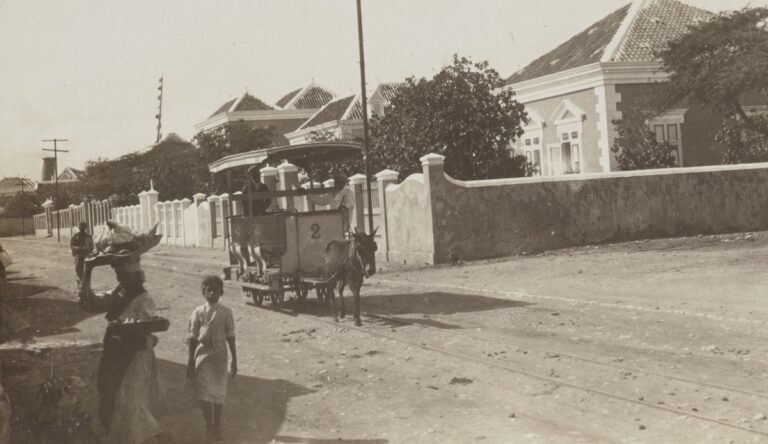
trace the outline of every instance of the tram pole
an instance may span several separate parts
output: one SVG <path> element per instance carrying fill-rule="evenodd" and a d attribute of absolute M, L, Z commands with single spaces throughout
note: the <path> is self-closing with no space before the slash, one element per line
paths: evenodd
<path fill-rule="evenodd" d="M 369 157 L 369 136 L 366 87 L 364 51 L 361 6 L 361 0 L 356 0 L 359 48 L 361 87 L 361 98 L 362 108 L 364 137 L 363 141 L 366 178 L 367 200 L 369 228 L 368 232 L 373 234 L 373 217 L 371 191 L 371 177 Z"/>
<path fill-rule="evenodd" d="M 54 165 L 55 185 L 55 189 L 56 199 L 54 208 L 56 209 L 57 233 L 57 243 L 60 243 L 61 239 L 60 233 L 61 229 L 60 225 L 61 225 L 59 209 L 59 198 L 58 175 L 58 153 L 61 152 L 67 153 L 67 150 L 62 150 L 57 148 L 57 142 L 67 142 L 69 139 L 55 139 L 51 139 L 43 140 L 43 142 L 53 142 L 54 146 L 53 150 L 44 148 L 43 151 L 54 152 Z"/>

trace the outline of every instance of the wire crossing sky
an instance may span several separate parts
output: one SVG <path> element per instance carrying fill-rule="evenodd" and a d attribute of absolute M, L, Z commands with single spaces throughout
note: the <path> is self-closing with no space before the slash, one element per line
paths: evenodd
<path fill-rule="evenodd" d="M 338 95 L 354 93 L 359 87 L 355 0 L 232 0 L 220 2 L 184 1 L 0 0 L 0 177 L 21 175 L 40 180 L 42 139 L 68 138 L 71 153 L 60 156 L 60 171 L 67 167 L 83 168 L 86 160 L 113 157 L 145 148 L 156 140 L 157 78 L 164 76 L 162 133 L 175 132 L 189 140 L 194 134 L 193 127 L 225 102 L 246 90 L 269 103 L 312 81 L 335 91 Z M 553 0 L 363 0 L 367 79 L 370 90 L 381 81 L 398 81 L 410 75 L 429 77 L 450 61 L 454 52 L 477 61 L 486 60 L 505 77 L 628 2 L 624 0 L 557 1 Z M 714 11 L 752 6 L 766 6 L 768 0 L 686 0 L 691 5 Z"/>

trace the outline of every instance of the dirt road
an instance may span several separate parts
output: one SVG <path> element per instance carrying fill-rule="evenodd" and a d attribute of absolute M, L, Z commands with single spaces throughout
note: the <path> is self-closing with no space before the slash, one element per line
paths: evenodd
<path fill-rule="evenodd" d="M 743 235 L 664 240 L 565 250 L 543 255 L 417 270 L 389 270 L 378 274 L 364 286 L 364 326 L 357 329 L 349 318 L 335 324 L 328 308 L 311 299 L 303 304 L 291 300 L 281 310 L 253 306 L 232 286 L 228 286 L 223 303 L 235 309 L 241 374 L 232 382 L 225 412 L 226 443 L 282 442 L 297 443 L 354 442 L 362 443 L 525 442 L 768 442 L 768 328 L 768 234 L 760 233 L 745 240 Z M 72 264 L 66 249 L 51 241 L 2 240 L 17 262 L 11 269 L 11 306 L 35 324 L 34 338 L 23 344 L 15 340 L 2 345 L 3 382 L 18 407 L 17 436 L 24 437 L 24 415 L 29 413 L 37 384 L 53 370 L 57 378 L 76 374 L 91 384 L 83 395 L 92 406 L 95 394 L 93 377 L 105 321 L 99 316 L 89 316 L 76 308 Z M 160 370 L 173 410 L 161 420 L 176 442 L 200 443 L 204 427 L 184 382 L 186 319 L 200 302 L 199 275 L 217 271 L 225 257 L 217 251 L 163 248 L 143 259 L 149 290 L 172 325 L 157 347 Z M 107 269 L 96 277 L 95 287 L 109 288 L 115 279 Z"/>

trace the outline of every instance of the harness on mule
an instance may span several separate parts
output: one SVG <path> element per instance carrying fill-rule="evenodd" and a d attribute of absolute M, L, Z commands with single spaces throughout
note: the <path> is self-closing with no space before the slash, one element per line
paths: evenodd
<path fill-rule="evenodd" d="M 361 256 L 358 251 L 358 247 L 356 241 L 350 241 L 347 246 L 347 253 L 346 258 L 332 275 L 325 280 L 325 282 L 335 282 L 340 278 L 347 265 L 351 266 L 356 272 L 365 277 L 364 269 L 365 265 Z"/>

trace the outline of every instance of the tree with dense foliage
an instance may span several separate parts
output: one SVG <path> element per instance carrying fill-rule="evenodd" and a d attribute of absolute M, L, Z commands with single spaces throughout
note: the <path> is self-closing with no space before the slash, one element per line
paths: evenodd
<path fill-rule="evenodd" d="M 199 132 L 193 139 L 199 149 L 197 159 L 198 163 L 197 176 L 200 181 L 200 191 L 210 193 L 227 191 L 226 175 L 221 174 L 212 179 L 208 169 L 208 164 L 223 157 L 230 155 L 268 147 L 281 145 L 286 143 L 286 139 L 272 127 L 254 127 L 244 124 L 227 124 L 216 128 L 210 131 Z M 241 189 L 244 185 L 246 167 L 234 169 L 232 175 L 233 188 Z"/>
<path fill-rule="evenodd" d="M 615 139 L 611 150 L 621 170 L 635 170 L 673 167 L 675 163 L 673 152 L 675 148 L 666 142 L 658 142 L 655 133 L 650 130 L 647 123 L 648 113 L 634 111 L 632 112 L 625 112 L 626 116 L 620 120 L 612 121 L 618 131 L 618 135 Z"/>
<path fill-rule="evenodd" d="M 403 175 L 421 171 L 420 157 L 431 152 L 446 156 L 445 171 L 453 177 L 465 180 L 520 176 L 527 173 L 523 156 L 510 157 L 509 144 L 522 134 L 521 124 L 526 118 L 524 107 L 514 99 L 514 91 L 504 87 L 504 79 L 484 61 L 477 63 L 463 57 L 454 56 L 453 64 L 445 67 L 431 79 L 409 77 L 392 99 L 382 118 L 373 117 L 371 128 L 371 156 L 372 172 L 385 167 L 399 171 Z"/>
<path fill-rule="evenodd" d="M 743 105 L 745 98 L 759 98 L 765 102 L 768 94 L 768 8 L 760 7 L 720 13 L 708 20 L 691 27 L 687 33 L 669 43 L 668 48 L 659 53 L 664 71 L 671 73 L 667 90 L 668 107 L 672 107 L 686 99 L 692 104 L 704 105 L 724 115 L 724 122 L 716 140 L 727 145 L 728 151 L 723 158 L 727 163 L 760 160 L 768 160 L 764 149 L 768 135 L 768 120 Z"/>
<path fill-rule="evenodd" d="M 22 217 L 30 217 L 43 211 L 39 198 L 35 192 L 27 192 L 23 193 L 19 192 L 12 197 L 10 199 L 4 206 L 2 216 L 15 218 Z"/>

